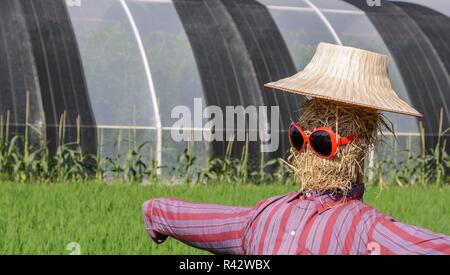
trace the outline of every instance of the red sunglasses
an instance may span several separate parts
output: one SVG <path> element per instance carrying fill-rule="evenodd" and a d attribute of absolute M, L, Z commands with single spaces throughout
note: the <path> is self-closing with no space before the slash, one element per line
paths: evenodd
<path fill-rule="evenodd" d="M 336 138 L 336 134 L 328 127 L 323 127 L 315 129 L 309 136 L 305 134 L 297 123 L 293 121 L 290 126 L 288 130 L 288 135 L 290 143 L 295 152 L 299 153 L 305 148 L 307 143 L 309 143 L 311 148 L 316 155 L 322 158 L 330 159 L 334 157 L 336 153 L 339 146 L 346 145 L 358 138 L 357 136 L 353 136 L 343 137 Z"/>

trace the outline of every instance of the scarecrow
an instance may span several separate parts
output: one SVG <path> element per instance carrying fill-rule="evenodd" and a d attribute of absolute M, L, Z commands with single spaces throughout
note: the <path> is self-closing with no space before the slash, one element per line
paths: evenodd
<path fill-rule="evenodd" d="M 387 56 L 359 49 L 324 43 L 320 43 L 311 61 L 303 70 L 293 76 L 269 83 L 264 86 L 287 92 L 308 96 L 308 100 L 304 103 L 299 121 L 291 123 L 288 133 L 291 146 L 290 165 L 294 170 L 294 175 L 302 184 L 298 191 L 266 199 L 251 208 L 187 202 L 174 198 L 156 198 L 143 203 L 143 212 L 146 228 L 152 239 L 161 244 L 169 235 L 191 246 L 219 254 L 450 254 L 450 237 L 411 225 L 401 223 L 364 203 L 362 199 L 364 191 L 363 174 L 364 160 L 375 144 L 381 127 L 393 130 L 380 113 L 384 111 L 416 116 L 422 115 L 398 97 L 391 87 L 387 71 Z"/>

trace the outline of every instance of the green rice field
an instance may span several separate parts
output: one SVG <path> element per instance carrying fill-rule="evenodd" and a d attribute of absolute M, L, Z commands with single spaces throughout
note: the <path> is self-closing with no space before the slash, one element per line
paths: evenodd
<path fill-rule="evenodd" d="M 251 206 L 263 199 L 274 195 L 283 194 L 295 190 L 295 186 L 282 184 L 260 185 L 249 184 L 243 185 L 233 185 L 220 183 L 204 185 L 175 185 L 177 186 L 125 184 L 118 183 L 110 184 L 92 182 L 84 183 L 22 184 L 3 182 L 0 186 L 0 254 L 70 254 L 66 247 L 70 242 L 78 242 L 81 254 L 209 254 L 206 252 L 192 248 L 170 238 L 161 245 L 154 244 L 148 236 L 144 228 L 141 212 L 142 203 L 149 198 L 173 196 L 186 200 L 234 205 Z M 450 234 L 450 186 L 409 187 L 389 187 L 382 190 L 376 187 L 368 187 L 364 201 L 403 222 L 425 227 L 437 232 Z"/>

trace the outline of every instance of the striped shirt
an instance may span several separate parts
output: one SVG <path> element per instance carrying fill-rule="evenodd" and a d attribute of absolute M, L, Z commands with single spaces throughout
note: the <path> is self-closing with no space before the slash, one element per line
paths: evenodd
<path fill-rule="evenodd" d="M 282 196 L 273 197 L 258 203 L 255 207 L 251 208 L 187 202 L 174 198 L 159 198 L 146 201 L 143 206 L 143 213 L 147 232 L 156 243 L 161 243 L 169 236 L 177 239 L 191 246 L 218 254 L 378 254 L 450 254 L 450 237 L 442 234 L 438 234 L 419 227 L 400 223 L 361 201 L 365 185 L 360 184 L 353 187 L 346 197 L 329 194 L 319 194 L 312 192 L 292 192 Z"/>

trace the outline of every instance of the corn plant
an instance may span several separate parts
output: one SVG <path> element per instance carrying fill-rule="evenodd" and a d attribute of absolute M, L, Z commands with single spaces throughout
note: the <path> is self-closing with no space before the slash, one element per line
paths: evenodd
<path fill-rule="evenodd" d="M 372 182 L 381 186 L 388 184 L 393 184 L 401 186 L 408 185 L 419 185 L 424 186 L 433 184 L 441 186 L 450 183 L 450 157 L 446 151 L 446 141 L 445 137 L 450 129 L 443 130 L 443 111 L 441 110 L 437 141 L 433 149 L 426 150 L 424 127 L 420 121 L 420 132 L 421 149 L 420 154 L 412 154 L 410 150 L 402 150 L 398 154 L 405 154 L 406 158 L 402 160 L 395 159 L 395 156 L 390 156 L 383 160 L 376 163 L 373 168 L 372 172 L 374 177 Z"/>
<path fill-rule="evenodd" d="M 145 142 L 136 148 L 130 148 L 127 153 L 125 159 L 122 170 L 123 172 L 124 181 L 133 182 L 142 182 L 147 171 L 147 166 L 144 160 L 144 155 L 141 153 L 142 149 L 150 142 Z"/>
<path fill-rule="evenodd" d="M 58 127 L 58 141 L 56 152 L 51 154 L 45 141 L 34 144 L 29 140 L 30 131 L 37 130 L 29 123 L 29 102 L 27 97 L 24 135 L 10 135 L 10 111 L 4 116 L 0 113 L 0 179 L 14 180 L 18 182 L 32 182 L 39 181 L 44 182 L 65 181 L 108 180 L 112 178 L 124 182 L 138 182 L 149 181 L 153 183 L 161 181 L 167 182 L 200 183 L 223 182 L 231 184 L 249 183 L 264 184 L 275 182 L 295 183 L 288 166 L 280 159 L 265 159 L 262 152 L 259 164 L 252 163 L 249 154 L 249 146 L 248 133 L 239 158 L 232 157 L 232 153 L 235 147 L 234 137 L 230 137 L 224 157 L 209 157 L 209 145 L 205 142 L 206 156 L 204 163 L 199 163 L 199 159 L 194 152 L 194 143 L 190 141 L 173 165 L 158 166 L 151 153 L 147 155 L 144 149 L 150 142 L 145 142 L 138 146 L 135 141 L 136 133 L 128 130 L 128 140 L 124 140 L 122 130 L 119 130 L 115 143 L 115 155 L 105 157 L 103 153 L 103 131 L 98 129 L 98 152 L 93 155 L 84 153 L 81 144 L 81 132 L 80 117 L 76 121 L 76 141 L 66 141 L 66 129 L 71 125 L 66 125 L 67 113 L 61 115 Z M 426 150 L 423 126 L 420 123 L 421 135 L 421 150 L 419 154 L 414 154 L 409 150 L 399 151 L 395 154 L 375 163 L 372 169 L 371 181 L 381 186 L 388 185 L 425 185 L 436 184 L 440 186 L 450 182 L 450 157 L 445 150 L 447 140 L 445 138 L 450 129 L 443 130 L 443 114 L 441 110 L 439 133 L 436 146 L 431 150 Z M 169 171 L 170 178 L 163 178 L 156 173 L 162 169 Z M 128 150 L 122 154 L 122 145 L 124 141 L 128 141 Z"/>
<path fill-rule="evenodd" d="M 122 156 L 120 152 L 121 152 L 122 135 L 122 131 L 120 128 L 119 130 L 116 142 L 116 153 L 115 157 L 107 157 L 106 160 L 107 162 L 110 166 L 110 170 L 113 174 L 115 179 L 121 179 L 121 176 L 123 172 L 121 161 Z"/>
<path fill-rule="evenodd" d="M 99 128 L 97 131 L 98 142 L 98 146 L 96 155 L 95 160 L 95 178 L 97 181 L 101 181 L 105 179 L 106 173 L 106 168 L 107 162 L 105 158 L 103 156 L 103 140 L 104 142 L 103 133 L 103 129 Z"/>

